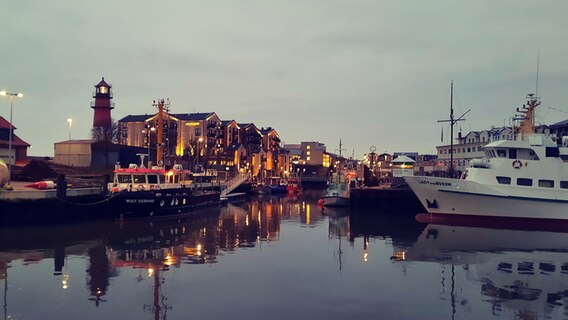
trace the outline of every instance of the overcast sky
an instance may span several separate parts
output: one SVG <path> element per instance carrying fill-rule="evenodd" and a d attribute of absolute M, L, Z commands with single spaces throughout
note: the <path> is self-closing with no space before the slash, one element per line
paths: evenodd
<path fill-rule="evenodd" d="M 450 81 L 454 80 L 454 104 L 456 117 L 471 109 L 461 126 L 464 132 L 508 124 L 515 108 L 525 103 L 525 95 L 536 90 L 537 58 L 540 54 L 538 94 L 543 98 L 536 122 L 551 124 L 568 118 L 568 1 L 403 1 L 309 0 L 271 1 L 264 0 L 206 1 L 27 1 L 3 0 L 0 11 L 0 89 L 24 93 L 24 98 L 15 100 L 13 116 L 16 134 L 32 145 L 30 155 L 53 155 L 53 143 L 68 139 L 67 118 L 73 118 L 72 139 L 87 139 L 94 114 L 90 106 L 95 85 L 103 76 L 113 87 L 115 108 L 111 115 L 117 120 L 129 114 L 155 113 L 151 100 L 170 97 L 172 113 L 215 112 L 224 120 L 255 123 L 259 127 L 275 127 L 284 142 L 319 141 L 326 144 L 328 151 L 337 151 L 340 138 L 348 154 L 360 157 L 374 144 L 380 152 L 416 151 L 430 154 L 440 142 L 440 120 L 449 117 Z M 7 97 L 0 97 L 0 115 L 9 119 L 9 103 Z"/>

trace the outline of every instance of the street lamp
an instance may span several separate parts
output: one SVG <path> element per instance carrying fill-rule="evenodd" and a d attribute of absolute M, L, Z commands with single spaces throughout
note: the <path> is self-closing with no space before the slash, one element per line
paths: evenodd
<path fill-rule="evenodd" d="M 69 133 L 68 150 L 68 164 L 70 167 L 71 163 L 71 135 L 72 121 L 74 121 L 70 118 L 67 119 L 67 120 L 69 128 Z"/>
<path fill-rule="evenodd" d="M 9 136 L 8 163 L 8 185 L 10 185 L 11 181 L 11 160 L 10 162 L 11 156 L 12 143 L 13 133 L 12 115 L 13 107 L 13 97 L 19 97 L 19 98 L 23 97 L 23 93 L 11 93 L 5 91 L 5 90 L 1 90 L 3 91 L 0 91 L 0 96 L 9 96 L 10 102 L 10 110 L 9 123 L 10 121 Z M 15 156 L 14 158 L 14 164 L 15 162 Z"/>

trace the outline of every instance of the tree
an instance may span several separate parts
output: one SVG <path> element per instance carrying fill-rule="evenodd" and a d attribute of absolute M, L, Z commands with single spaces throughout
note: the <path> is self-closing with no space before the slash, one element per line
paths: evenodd
<path fill-rule="evenodd" d="M 109 157 L 110 152 L 118 142 L 119 133 L 119 129 L 118 122 L 112 118 L 110 127 L 93 127 L 91 130 L 91 138 L 95 143 L 98 149 L 102 151 L 105 158 L 105 167 L 109 168 L 108 167 Z"/>

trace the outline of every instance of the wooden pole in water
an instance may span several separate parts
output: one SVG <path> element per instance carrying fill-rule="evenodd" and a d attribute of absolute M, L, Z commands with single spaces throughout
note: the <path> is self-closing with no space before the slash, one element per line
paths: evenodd
<path fill-rule="evenodd" d="M 57 176 L 56 183 L 56 214 L 55 218 L 57 222 L 63 222 L 65 215 L 65 204 L 64 200 L 66 199 L 66 194 L 67 184 L 64 173 Z"/>

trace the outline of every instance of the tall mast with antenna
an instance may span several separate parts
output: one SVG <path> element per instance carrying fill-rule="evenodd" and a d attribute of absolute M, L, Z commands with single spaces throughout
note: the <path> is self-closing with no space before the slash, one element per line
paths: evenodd
<path fill-rule="evenodd" d="M 158 108 L 158 116 L 157 118 L 158 122 L 157 127 L 158 125 L 157 132 L 157 144 L 156 148 L 157 150 L 156 161 L 158 165 L 163 164 L 164 148 L 163 134 L 164 120 L 164 113 L 169 111 L 169 98 L 167 101 L 167 105 L 165 99 L 159 99 L 158 101 L 154 100 L 153 102 L 153 106 Z"/>
<path fill-rule="evenodd" d="M 537 56 L 537 60 L 536 77 L 536 83 L 535 96 L 538 97 L 538 93 L 539 77 L 539 69 L 540 55 L 540 51 L 539 51 Z"/>
<path fill-rule="evenodd" d="M 449 122 L 450 124 L 450 166 L 449 171 L 448 173 L 450 177 L 454 177 L 453 157 L 454 153 L 453 148 L 453 138 L 454 126 L 457 122 L 466 120 L 463 117 L 471 110 L 468 110 L 458 118 L 456 119 L 454 118 L 453 101 L 453 80 L 452 79 L 451 84 L 450 109 L 450 119 L 444 120 L 440 120 L 437 122 Z"/>

